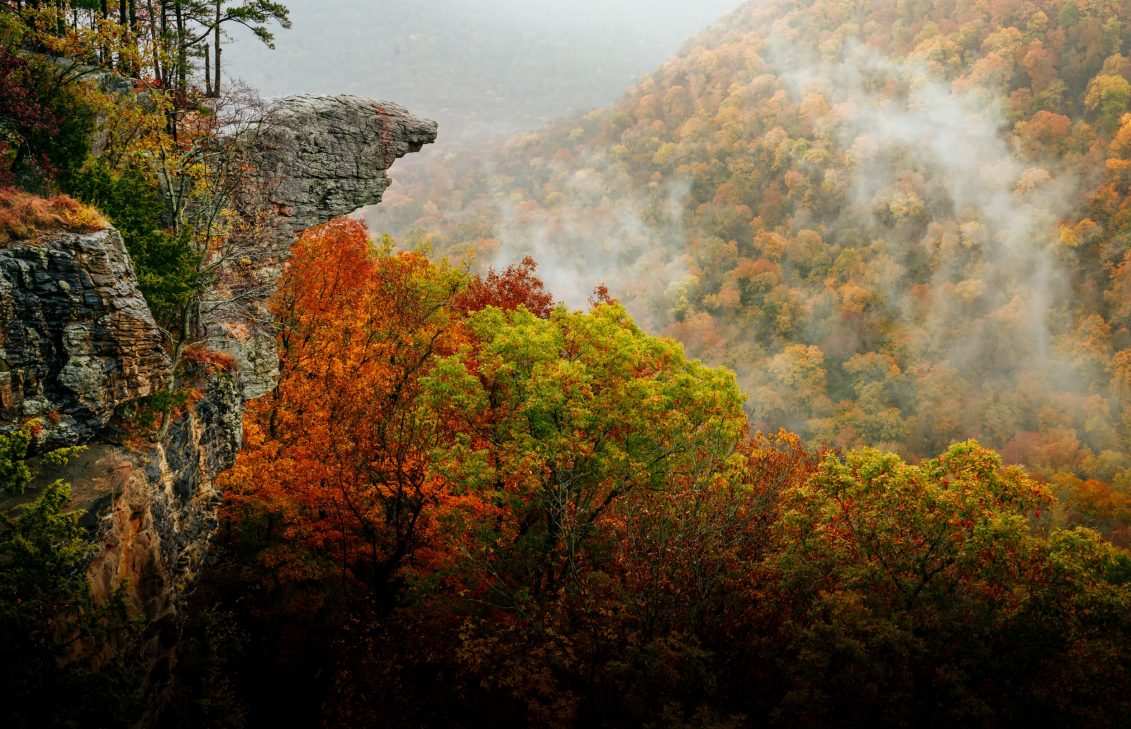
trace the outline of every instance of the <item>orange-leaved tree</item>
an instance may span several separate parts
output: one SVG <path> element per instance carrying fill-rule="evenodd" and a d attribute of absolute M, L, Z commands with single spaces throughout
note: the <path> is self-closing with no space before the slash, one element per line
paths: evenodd
<path fill-rule="evenodd" d="M 469 282 L 468 288 L 456 297 L 455 306 L 464 312 L 471 313 L 493 305 L 506 311 L 522 306 L 540 318 L 548 318 L 554 304 L 552 296 L 545 291 L 543 282 L 535 276 L 536 263 L 532 257 L 526 255 L 519 264 L 510 266 L 501 273 L 493 269 L 489 270 L 485 277 L 478 277 Z"/>
<path fill-rule="evenodd" d="M 235 468 L 225 476 L 231 510 L 247 526 L 258 524 L 258 538 L 280 546 L 262 553 L 277 564 L 308 571 L 313 564 L 333 565 L 343 581 L 367 583 L 382 600 L 392 596 L 402 567 L 411 560 L 429 526 L 429 509 L 444 498 L 443 486 L 430 476 L 426 456 L 444 432 L 416 406 L 419 380 L 435 357 L 451 352 L 463 331 L 451 305 L 453 295 L 464 287 L 464 276 L 450 268 L 431 264 L 420 254 L 377 250 L 370 242 L 363 224 L 343 218 L 305 233 L 295 246 L 275 299 L 274 311 L 279 323 L 280 375 L 273 393 L 250 404 L 245 421 L 245 447 Z M 303 560 L 283 559 L 297 544 L 306 549 Z"/>

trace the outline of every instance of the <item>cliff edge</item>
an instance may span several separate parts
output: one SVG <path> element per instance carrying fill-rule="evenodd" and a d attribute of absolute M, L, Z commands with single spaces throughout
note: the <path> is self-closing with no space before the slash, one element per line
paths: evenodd
<path fill-rule="evenodd" d="M 96 596 L 106 596 L 125 585 L 138 614 L 152 623 L 167 623 L 205 558 L 221 500 L 214 478 L 233 464 L 241 442 L 243 403 L 270 390 L 278 366 L 267 300 L 294 236 L 304 230 L 378 201 L 390 183 L 386 172 L 395 160 L 436 139 L 436 123 L 417 118 L 399 105 L 347 96 L 301 96 L 282 100 L 239 142 L 268 193 L 275 216 L 265 229 L 263 265 L 251 274 L 264 281 L 257 300 L 258 328 L 225 317 L 221 306 L 207 325 L 210 345 L 233 354 L 237 365 L 231 369 L 182 364 L 174 373 L 166 337 L 147 308 L 120 235 L 112 228 L 85 234 L 58 231 L 0 248 L 0 431 L 12 430 L 33 416 L 43 425 L 40 446 L 87 445 L 87 450 L 60 471 L 44 474 L 44 478 L 64 477 L 73 484 L 74 505 L 84 509 L 101 546 L 87 570 Z M 155 442 L 124 446 L 107 437 L 108 425 L 118 408 L 171 387 L 190 389 L 195 396 L 179 410 Z M 221 302 L 230 292 L 218 289 L 211 296 Z"/>
<path fill-rule="evenodd" d="M 91 233 L 60 232 L 36 241 L 19 242 L 0 248 L 0 430 L 11 431 L 29 418 L 40 418 L 47 447 L 83 444 L 97 437 L 118 406 L 169 386 L 172 378 L 171 362 L 163 346 L 164 339 L 138 288 L 135 274 L 121 237 L 113 228 Z"/>
<path fill-rule="evenodd" d="M 297 233 L 379 202 L 390 183 L 387 171 L 396 160 L 436 140 L 437 123 L 419 118 L 397 104 L 346 95 L 322 96 L 304 95 L 286 98 L 272 106 L 260 122 L 247 130 L 239 141 L 242 155 L 253 163 L 258 187 L 274 219 L 262 243 L 264 254 L 254 269 L 231 272 L 231 278 L 243 281 L 235 290 L 217 288 L 209 307 L 209 346 L 232 356 L 238 364 L 243 398 L 251 401 L 272 389 L 278 372 L 275 337 L 265 295 L 248 300 L 243 292 L 255 290 L 268 294 Z M 225 306 L 225 299 L 239 299 L 239 306 Z"/>
<path fill-rule="evenodd" d="M 437 123 L 416 117 L 400 105 L 347 95 L 325 96 L 300 95 L 284 99 L 271 110 L 248 141 L 259 173 L 270 186 L 269 196 L 283 228 L 294 234 L 380 201 L 390 182 L 386 172 L 398 158 L 417 151 L 437 138 Z"/>

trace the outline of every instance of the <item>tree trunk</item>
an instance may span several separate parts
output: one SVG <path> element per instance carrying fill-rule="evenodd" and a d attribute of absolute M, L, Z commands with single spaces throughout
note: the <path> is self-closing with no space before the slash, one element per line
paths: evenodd
<path fill-rule="evenodd" d="M 165 0 L 159 0 L 160 12 L 160 49 L 162 53 L 162 84 L 166 92 L 171 93 L 173 84 L 174 73 L 169 66 L 173 60 L 169 32 L 169 22 L 168 7 Z"/>
<path fill-rule="evenodd" d="M 128 31 L 127 36 L 132 49 L 134 53 L 131 70 L 132 76 L 141 77 L 141 69 L 140 48 L 138 42 L 138 33 L 137 28 L 138 22 L 136 0 L 123 0 L 126 4 L 126 8 L 127 16 L 126 20 Z"/>
<path fill-rule="evenodd" d="M 211 53 L 207 44 L 204 45 L 204 67 L 206 87 L 205 94 L 208 97 L 214 97 L 212 82 L 211 67 L 210 58 L 211 60 Z"/>
<path fill-rule="evenodd" d="M 214 96 L 219 97 L 221 86 L 221 22 L 222 0 L 215 0 L 214 39 L 215 71 L 215 79 L 213 85 Z"/>
<path fill-rule="evenodd" d="M 171 96 L 173 104 L 166 104 L 167 111 L 167 129 L 175 143 L 178 138 L 178 130 L 176 94 L 175 84 L 176 62 L 171 47 L 169 32 L 169 20 L 167 0 L 159 0 L 161 10 L 160 15 L 161 48 L 164 57 L 161 80 L 163 93 Z M 172 60 L 172 68 L 170 68 L 170 60 Z"/>
<path fill-rule="evenodd" d="M 132 35 L 129 31 L 127 0 L 119 0 L 118 7 L 118 13 L 119 23 L 123 31 L 123 36 L 120 42 L 122 44 L 119 49 L 119 68 L 125 73 L 132 75 L 133 71 L 127 55 L 128 50 L 132 45 Z"/>
<path fill-rule="evenodd" d="M 185 103 L 187 96 L 188 64 L 187 31 L 182 0 L 175 0 L 174 9 L 177 37 L 177 55 L 176 59 L 177 85 L 177 97 L 178 103 Z"/>
<path fill-rule="evenodd" d="M 152 45 L 153 67 L 154 79 L 162 79 L 162 73 L 159 46 L 157 31 L 157 23 L 152 0 L 146 0 L 146 7 L 148 15 L 148 24 L 150 31 Z"/>
<path fill-rule="evenodd" d="M 104 43 L 101 52 L 103 64 L 111 68 L 113 67 L 113 61 L 109 45 Z M 100 5 L 101 19 L 105 21 L 109 19 L 110 14 L 109 5 L 109 0 L 100 0 Z"/>

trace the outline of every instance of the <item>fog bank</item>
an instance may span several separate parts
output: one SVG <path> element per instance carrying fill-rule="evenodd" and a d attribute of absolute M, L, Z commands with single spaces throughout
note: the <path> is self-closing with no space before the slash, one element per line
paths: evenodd
<path fill-rule="evenodd" d="M 639 78 L 674 54 L 687 38 L 742 3 L 738 0 L 701 0 L 691 3 L 668 0 L 323 0 L 292 0 L 287 3 L 295 27 L 276 33 L 276 50 L 269 50 L 246 32 L 234 31 L 236 40 L 225 53 L 226 72 L 273 96 L 301 93 L 348 93 L 395 101 L 424 116 L 440 121 L 441 142 L 534 128 L 555 118 L 608 104 Z"/>

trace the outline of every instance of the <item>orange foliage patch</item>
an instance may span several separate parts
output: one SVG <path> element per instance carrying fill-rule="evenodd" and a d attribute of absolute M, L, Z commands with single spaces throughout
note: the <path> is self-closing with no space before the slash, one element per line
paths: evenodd
<path fill-rule="evenodd" d="M 508 311 L 523 305 L 532 313 L 541 318 L 548 318 L 553 308 L 553 297 L 544 290 L 543 283 L 535 276 L 536 264 L 533 258 L 527 256 L 517 265 L 510 266 L 501 273 L 491 269 L 485 277 L 479 277 L 471 281 L 467 290 L 461 293 L 453 302 L 456 308 L 464 312 L 474 312 L 490 306 L 496 306 Z"/>
<path fill-rule="evenodd" d="M 186 348 L 181 357 L 181 363 L 188 365 L 193 365 L 203 368 L 210 372 L 233 372 L 237 367 L 237 361 L 229 354 L 211 349 L 201 344 L 196 344 Z"/>
<path fill-rule="evenodd" d="M 60 229 L 75 232 L 92 232 L 107 227 L 108 223 L 97 211 L 65 195 L 44 198 L 13 187 L 2 187 L 0 191 L 0 245 L 16 240 L 30 240 L 46 232 Z"/>
<path fill-rule="evenodd" d="M 451 317 L 451 299 L 463 284 L 457 275 L 432 265 L 418 253 L 379 255 L 373 250 L 363 224 L 341 218 L 304 234 L 297 242 L 275 298 L 274 312 L 279 323 L 280 375 L 273 394 L 249 405 L 245 422 L 245 446 L 235 467 L 223 475 L 228 513 L 238 518 L 263 507 L 282 518 L 284 543 L 271 557 L 275 573 L 284 560 L 297 575 L 314 569 L 310 554 L 323 554 L 335 562 L 343 578 L 371 584 L 381 595 L 390 595 L 405 566 L 429 555 L 417 550 L 435 530 L 434 515 L 448 496 L 442 482 L 427 469 L 427 456 L 442 433 L 418 406 L 421 379 L 436 358 L 455 351 L 461 342 L 461 325 Z"/>

